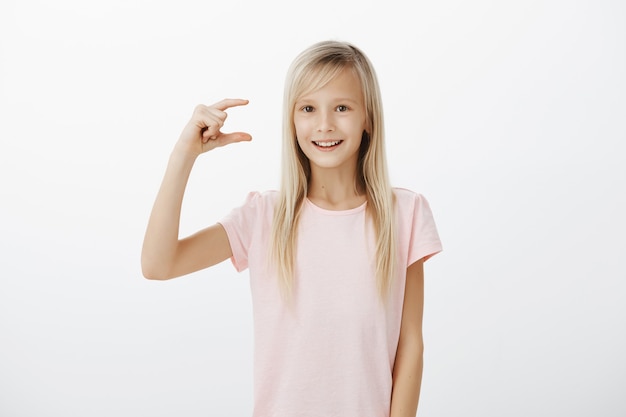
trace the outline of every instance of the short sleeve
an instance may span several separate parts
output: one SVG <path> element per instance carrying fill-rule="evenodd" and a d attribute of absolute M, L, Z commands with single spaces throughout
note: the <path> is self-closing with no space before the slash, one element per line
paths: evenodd
<path fill-rule="evenodd" d="M 431 209 L 427 200 L 423 195 L 416 193 L 411 193 L 413 202 L 412 207 L 411 225 L 410 236 L 408 242 L 408 246 L 407 266 L 408 266 L 421 259 L 427 260 L 436 254 L 442 251 L 442 245 Z"/>
<path fill-rule="evenodd" d="M 224 228 L 228 237 L 232 253 L 231 261 L 236 270 L 240 272 L 248 268 L 248 260 L 249 250 L 252 240 L 256 224 L 261 215 L 262 204 L 260 192 L 250 192 L 247 197 L 243 205 L 234 209 L 219 222 Z"/>

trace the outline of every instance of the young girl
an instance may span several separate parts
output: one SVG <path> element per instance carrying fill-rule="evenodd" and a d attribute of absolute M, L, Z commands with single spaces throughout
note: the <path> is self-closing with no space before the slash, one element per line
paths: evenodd
<path fill-rule="evenodd" d="M 357 47 L 344 42 L 326 41 L 310 46 L 295 59 L 289 70 L 285 85 L 282 178 L 280 191 L 251 192 L 243 205 L 215 224 L 179 241 L 179 220 L 184 191 L 195 160 L 201 153 L 235 142 L 252 140 L 248 133 L 222 133 L 227 109 L 248 104 L 246 99 L 226 99 L 210 106 L 198 105 L 173 150 L 147 227 L 142 255 L 143 274 L 149 279 L 168 279 L 206 268 L 230 258 L 238 272 L 249 267 L 254 315 L 254 417 L 387 417 L 416 416 L 422 373 L 423 262 L 442 249 L 431 211 L 425 197 L 409 190 L 390 187 L 384 151 L 383 113 L 377 77 L 369 60 Z"/>

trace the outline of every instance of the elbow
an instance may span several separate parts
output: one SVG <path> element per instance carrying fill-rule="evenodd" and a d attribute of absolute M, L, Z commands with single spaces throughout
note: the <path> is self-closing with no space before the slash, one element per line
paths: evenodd
<path fill-rule="evenodd" d="M 424 342 L 423 337 L 420 335 L 414 338 L 412 345 L 413 345 L 413 349 L 417 354 L 419 356 L 423 356 L 424 352 Z"/>
<path fill-rule="evenodd" d="M 398 349 L 404 353 L 408 353 L 412 356 L 422 358 L 424 353 L 424 343 L 423 338 L 419 335 L 415 334 L 410 337 L 406 336 L 399 341 Z"/>
<path fill-rule="evenodd" d="M 155 272 L 150 270 L 142 269 L 142 274 L 145 279 L 150 280 L 163 280 L 167 279 L 167 278 Z"/>
<path fill-rule="evenodd" d="M 143 277 L 149 280 L 166 280 L 172 277 L 167 274 L 167 270 L 162 266 L 148 260 L 142 257 L 141 264 L 141 268 Z"/>
<path fill-rule="evenodd" d="M 416 347 L 416 349 L 418 356 L 423 357 L 424 353 L 424 344 L 422 340 Z"/>
<path fill-rule="evenodd" d="M 145 279 L 152 280 L 163 280 L 167 279 L 164 275 L 155 270 L 148 268 L 142 266 L 142 274 Z"/>

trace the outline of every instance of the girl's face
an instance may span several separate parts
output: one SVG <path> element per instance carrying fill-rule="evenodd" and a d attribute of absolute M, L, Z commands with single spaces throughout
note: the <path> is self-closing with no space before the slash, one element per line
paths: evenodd
<path fill-rule="evenodd" d="M 345 69 L 332 80 L 322 88 L 299 98 L 295 103 L 294 122 L 298 144 L 310 162 L 312 170 L 319 168 L 351 169 L 355 173 L 362 135 L 366 127 L 366 121 L 364 101 L 359 80 L 351 70 Z"/>

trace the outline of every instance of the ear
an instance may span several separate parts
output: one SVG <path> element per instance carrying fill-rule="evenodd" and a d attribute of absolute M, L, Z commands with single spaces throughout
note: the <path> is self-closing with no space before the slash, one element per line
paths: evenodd
<path fill-rule="evenodd" d="M 368 136 L 369 136 L 372 130 L 372 126 L 371 119 L 372 118 L 366 117 L 366 119 L 364 122 L 364 132 L 368 134 Z"/>

